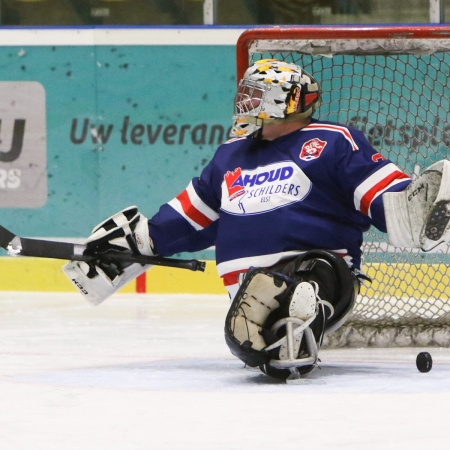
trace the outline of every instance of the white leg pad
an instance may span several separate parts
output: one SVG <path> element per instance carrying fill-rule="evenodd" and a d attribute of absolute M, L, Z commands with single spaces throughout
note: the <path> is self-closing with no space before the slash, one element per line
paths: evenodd
<path fill-rule="evenodd" d="M 276 286 L 272 277 L 262 273 L 258 273 L 252 279 L 246 289 L 239 303 L 238 314 L 232 322 L 233 333 L 236 339 L 242 343 L 249 340 L 253 343 L 252 349 L 261 350 L 267 345 L 260 333 L 265 322 L 271 312 L 281 306 L 274 297 L 280 294 L 286 289 L 287 285 L 283 282 L 280 288 Z"/>

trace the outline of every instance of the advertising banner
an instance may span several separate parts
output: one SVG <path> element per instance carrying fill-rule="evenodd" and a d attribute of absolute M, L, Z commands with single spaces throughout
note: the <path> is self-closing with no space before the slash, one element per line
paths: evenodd
<path fill-rule="evenodd" d="M 162 33 L 164 45 L 155 45 L 158 36 L 148 30 L 140 30 L 141 36 L 152 35 L 148 45 L 127 44 L 123 37 L 123 30 L 111 30 L 106 43 L 81 31 L 70 40 L 61 30 L 61 45 L 50 45 L 44 38 L 41 46 L 30 37 L 27 45 L 17 44 L 0 47 L 0 60 L 4 62 L 0 85 L 0 192 L 1 224 L 18 234 L 29 236 L 80 238 L 88 236 L 95 224 L 128 205 L 137 205 L 144 214 L 150 217 L 158 211 L 159 206 L 179 194 L 194 176 L 199 174 L 218 146 L 228 139 L 236 84 L 234 39 L 239 35 L 239 31 L 213 45 L 200 45 L 202 33 L 191 30 L 186 39 Z"/>
<path fill-rule="evenodd" d="M 0 81 L 0 128 L 1 132 L 0 151 L 0 207 L 21 208 L 38 208 L 44 206 L 47 201 L 47 196 L 46 119 L 45 90 L 40 82 L 30 81 L 9 82 Z"/>

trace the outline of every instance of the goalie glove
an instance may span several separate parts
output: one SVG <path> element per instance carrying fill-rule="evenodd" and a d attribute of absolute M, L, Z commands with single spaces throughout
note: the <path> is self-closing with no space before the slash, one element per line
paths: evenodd
<path fill-rule="evenodd" d="M 117 213 L 101 223 L 93 229 L 91 236 L 86 240 L 86 249 L 84 253 L 95 257 L 93 262 L 70 261 L 63 267 L 63 271 L 89 303 L 98 305 L 123 286 L 151 267 L 150 265 L 143 266 L 139 264 L 118 262 L 113 259 L 104 257 L 105 253 L 113 251 L 147 255 L 154 255 L 152 240 L 149 235 L 147 218 L 140 214 L 136 206 L 131 206 Z"/>
<path fill-rule="evenodd" d="M 390 193 L 383 194 L 383 200 L 388 234 L 390 243 L 397 247 L 417 247 L 425 251 L 429 251 L 442 243 L 450 243 L 450 161 L 442 160 L 430 166 L 402 192 Z"/>

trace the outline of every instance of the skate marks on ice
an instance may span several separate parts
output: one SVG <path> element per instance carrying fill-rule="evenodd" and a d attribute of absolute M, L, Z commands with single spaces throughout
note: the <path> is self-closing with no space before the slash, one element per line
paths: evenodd
<path fill-rule="evenodd" d="M 92 367 L 64 370 L 47 371 L 9 377 L 9 381 L 54 386 L 151 391 L 219 392 L 238 391 L 266 393 L 290 390 L 313 393 L 395 393 L 450 392 L 450 364 L 435 365 L 430 373 L 420 373 L 413 364 L 408 363 L 344 362 L 324 362 L 300 384 L 287 384 L 264 375 L 256 368 L 245 368 L 239 360 L 204 358 L 187 358 L 154 361 L 139 363 Z"/>

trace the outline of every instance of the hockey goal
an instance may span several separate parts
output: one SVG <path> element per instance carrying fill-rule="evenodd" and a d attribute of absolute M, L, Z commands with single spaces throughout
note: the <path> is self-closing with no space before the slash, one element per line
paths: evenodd
<path fill-rule="evenodd" d="M 280 27 L 251 29 L 242 34 L 237 43 L 237 76 L 239 81 L 248 66 L 254 61 L 265 58 L 275 58 L 297 63 L 318 80 L 322 88 L 322 104 L 314 117 L 343 123 L 363 131 L 373 146 L 413 177 L 438 160 L 449 157 L 450 137 L 450 27 L 440 26 L 390 27 Z M 390 246 L 385 235 L 372 228 L 366 233 L 364 247 L 364 272 L 373 279 L 373 283 L 363 286 L 351 319 L 345 326 L 325 338 L 324 345 L 329 347 L 352 346 L 446 346 L 450 344 L 450 249 L 446 246 L 440 246 L 430 253 Z"/>

